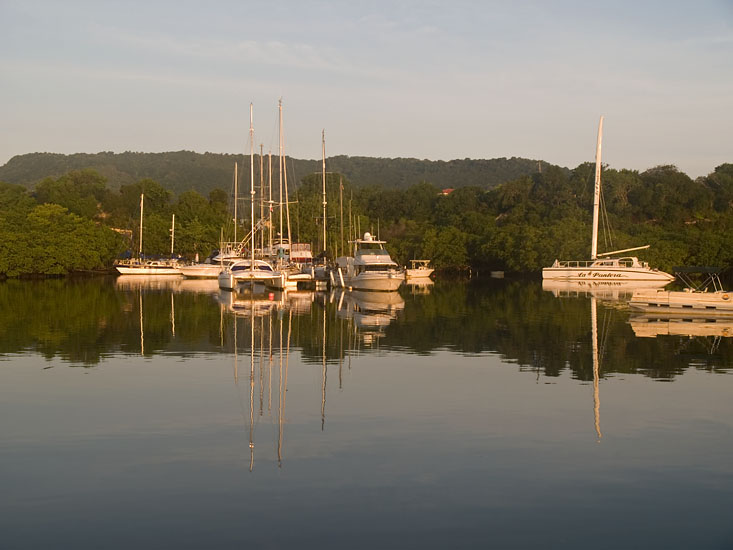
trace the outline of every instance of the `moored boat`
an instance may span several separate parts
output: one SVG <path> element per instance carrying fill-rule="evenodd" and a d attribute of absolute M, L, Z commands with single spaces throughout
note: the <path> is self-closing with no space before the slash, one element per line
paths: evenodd
<path fill-rule="evenodd" d="M 724 290 L 719 277 L 717 268 L 697 267 L 687 267 L 683 268 L 675 268 L 677 275 L 689 286 L 681 291 L 649 290 L 636 290 L 628 304 L 633 308 L 644 312 L 682 315 L 686 316 L 693 315 L 718 316 L 722 315 L 733 316 L 733 292 Z M 708 275 L 706 279 L 699 287 L 692 284 L 689 273 L 703 273 Z"/>
<path fill-rule="evenodd" d="M 391 258 L 388 252 L 384 247 L 385 241 L 374 239 L 368 231 L 363 237 L 352 242 L 354 246 L 354 257 L 338 258 L 339 279 L 343 279 L 343 287 L 358 290 L 393 291 L 398 289 L 405 279 L 405 274 Z"/>
<path fill-rule="evenodd" d="M 405 270 L 405 275 L 407 279 L 412 279 L 429 278 L 435 270 L 429 266 L 430 260 L 422 260 L 414 259 L 410 261 L 410 267 Z"/>
<path fill-rule="evenodd" d="M 115 269 L 122 275 L 160 275 L 181 276 L 180 266 L 177 262 L 169 260 L 134 260 L 124 261 L 119 262 L 115 265 Z"/>
<path fill-rule="evenodd" d="M 550 267 L 543 268 L 542 273 L 543 279 L 611 281 L 654 281 L 659 282 L 661 286 L 675 279 L 672 275 L 651 267 L 646 263 L 633 256 L 621 257 L 610 257 L 637 250 L 648 249 L 649 245 L 602 253 L 597 252 L 598 231 L 601 196 L 601 160 L 603 117 L 601 115 L 599 125 L 597 142 L 596 157 L 591 252 L 590 260 L 584 261 L 561 261 L 556 259 Z"/>

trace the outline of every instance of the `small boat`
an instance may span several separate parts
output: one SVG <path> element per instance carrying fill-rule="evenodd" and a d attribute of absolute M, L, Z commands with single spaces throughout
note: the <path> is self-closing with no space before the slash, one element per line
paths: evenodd
<path fill-rule="evenodd" d="M 405 280 L 405 274 L 391 258 L 388 252 L 384 247 L 385 241 L 374 239 L 370 233 L 365 232 L 363 238 L 352 241 L 354 248 L 354 257 L 338 257 L 338 279 L 343 281 L 343 286 L 350 289 L 361 290 L 386 291 L 396 291 Z"/>
<path fill-rule="evenodd" d="M 688 267 L 684 268 L 675 268 L 677 276 L 689 286 L 681 291 L 649 290 L 641 290 L 635 291 L 629 303 L 630 307 L 640 311 L 688 316 L 693 315 L 715 316 L 726 315 L 733 316 L 733 292 L 723 289 L 719 277 L 719 272 L 718 268 L 698 267 Z M 693 273 L 703 273 L 708 275 L 706 279 L 699 287 L 693 284 L 689 276 Z"/>
<path fill-rule="evenodd" d="M 560 261 L 556 259 L 550 267 L 543 268 L 542 273 L 543 279 L 610 281 L 656 281 L 662 285 L 668 283 L 674 279 L 672 275 L 651 267 L 646 263 L 633 256 L 623 257 L 609 257 L 618 254 L 649 248 L 649 245 L 602 253 L 597 252 L 598 231 L 601 196 L 601 152 L 603 120 L 601 115 L 599 124 L 596 155 L 593 218 L 590 261 Z"/>
<path fill-rule="evenodd" d="M 415 259 L 410 261 L 410 267 L 406 269 L 405 274 L 407 279 L 412 279 L 429 278 L 435 269 L 429 267 L 430 260 L 421 260 Z"/>

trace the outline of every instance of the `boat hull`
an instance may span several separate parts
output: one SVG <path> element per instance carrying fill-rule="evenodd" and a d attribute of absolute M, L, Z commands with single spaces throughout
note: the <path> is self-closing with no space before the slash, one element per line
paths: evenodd
<path fill-rule="evenodd" d="M 547 267 L 542 270 L 543 279 L 574 281 L 645 281 L 670 282 L 675 278 L 666 273 L 655 269 L 651 269 L 627 267 L 620 267 L 616 268 L 612 267 L 603 268 L 583 267 Z"/>
<path fill-rule="evenodd" d="M 179 268 L 171 266 L 153 266 L 149 267 L 143 266 L 138 267 L 134 266 L 116 266 L 116 270 L 122 275 L 134 275 L 157 276 L 180 276 L 181 272 Z"/>
<path fill-rule="evenodd" d="M 363 272 L 355 276 L 345 279 L 345 286 L 352 289 L 359 290 L 382 291 L 396 291 L 404 281 L 404 274 L 400 272 L 383 273 L 377 272 Z"/>
<path fill-rule="evenodd" d="M 431 268 L 418 268 L 414 269 L 406 269 L 406 279 L 420 279 L 429 278 L 432 274 L 434 270 Z"/>
<path fill-rule="evenodd" d="M 183 276 L 188 278 L 216 279 L 221 271 L 222 270 L 222 266 L 214 264 L 196 264 L 198 265 L 185 266 L 181 267 L 180 271 Z"/>
<path fill-rule="evenodd" d="M 634 293 L 629 303 L 630 307 L 648 313 L 652 312 L 667 315 L 673 314 L 683 316 L 701 316 L 717 316 L 721 315 L 733 316 L 733 292 L 722 291 L 714 292 L 661 291 L 642 290 Z"/>
<path fill-rule="evenodd" d="M 268 286 L 280 281 L 280 273 L 274 273 L 266 274 L 255 272 L 237 273 L 235 274 L 228 270 L 224 270 L 217 276 L 219 284 L 219 288 L 225 290 L 234 290 L 243 285 L 259 283 Z"/>

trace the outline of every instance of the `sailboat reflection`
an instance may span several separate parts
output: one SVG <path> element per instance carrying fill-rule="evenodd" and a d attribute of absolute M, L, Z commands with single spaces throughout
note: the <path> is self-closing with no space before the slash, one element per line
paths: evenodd
<path fill-rule="evenodd" d="M 183 292 L 209 294 L 216 294 L 219 289 L 216 280 L 196 279 L 185 279 L 181 277 L 167 277 L 151 276 L 129 275 L 120 275 L 115 280 L 115 286 L 120 290 L 128 291 L 131 290 L 171 290 L 177 292 Z"/>
<path fill-rule="evenodd" d="M 179 289 L 183 278 L 179 276 L 167 277 L 163 277 L 139 275 L 121 275 L 115 278 L 115 286 L 121 290 L 156 290 Z"/>
<path fill-rule="evenodd" d="M 542 279 L 542 289 L 553 293 L 554 296 L 559 298 L 566 297 L 592 296 L 606 300 L 623 301 L 630 300 L 635 290 L 661 288 L 668 282 L 650 281 L 612 281 L 578 280 L 574 281 L 564 280 Z"/>
<path fill-rule="evenodd" d="M 598 335 L 597 306 L 596 298 L 591 295 L 591 313 L 592 335 L 593 380 L 594 424 L 599 443 L 602 436 L 600 425 L 600 397 L 599 393 L 600 365 L 603 346 L 599 348 Z M 607 335 L 607 330 L 603 332 Z"/>
<path fill-rule="evenodd" d="M 593 285 L 577 285 L 573 283 L 582 283 L 586 281 L 556 281 L 544 279 L 543 284 L 543 290 L 551 290 L 558 298 L 569 297 L 588 296 L 590 300 L 593 389 L 594 428 L 599 442 L 602 438 L 602 433 L 600 425 L 600 374 L 606 339 L 611 321 L 610 310 L 606 310 L 600 334 L 598 324 L 598 299 L 616 301 L 630 298 L 633 292 L 624 286 L 608 285 L 599 286 Z"/>
<path fill-rule="evenodd" d="M 281 303 L 275 300 L 275 294 L 264 291 L 264 286 L 259 293 L 257 287 L 245 287 L 242 292 L 222 290 L 218 293 L 218 298 L 219 302 L 226 310 L 239 316 L 248 316 L 252 315 L 256 317 L 267 315 L 278 308 Z"/>
<path fill-rule="evenodd" d="M 296 315 L 306 315 L 310 313 L 314 297 L 314 292 L 295 290 L 274 291 L 261 287 L 256 286 L 252 287 L 243 287 L 239 291 L 218 290 L 217 295 L 219 303 L 227 310 L 237 315 L 249 315 L 252 309 L 256 317 L 268 315 L 275 311 L 287 310 Z"/>
<path fill-rule="evenodd" d="M 270 416 L 272 409 L 272 392 L 274 331 L 278 331 L 279 347 L 278 404 L 277 419 L 278 429 L 277 456 L 278 466 L 282 466 L 284 441 L 285 408 L 292 320 L 292 310 L 286 315 L 268 315 L 274 309 L 262 310 L 255 305 L 255 297 L 251 296 L 249 308 L 244 306 L 245 299 L 241 296 L 236 298 L 234 307 L 228 307 L 225 299 L 222 304 L 222 311 L 232 315 L 233 323 L 233 358 L 234 382 L 239 393 L 239 357 L 238 326 L 243 321 L 249 324 L 249 338 L 244 344 L 249 353 L 249 372 L 248 411 L 242 417 L 248 416 L 249 472 L 253 471 L 255 462 L 255 436 L 257 420 L 265 415 L 265 388 L 267 388 L 267 416 Z M 259 398 L 258 414 L 255 413 L 256 394 Z M 287 337 L 285 340 L 285 323 L 287 321 Z"/>

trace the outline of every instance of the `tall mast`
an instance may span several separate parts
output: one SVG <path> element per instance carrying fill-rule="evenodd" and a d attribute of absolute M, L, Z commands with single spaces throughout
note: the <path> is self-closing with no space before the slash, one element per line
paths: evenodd
<path fill-rule="evenodd" d="M 236 243 L 237 241 L 237 226 L 238 220 L 237 218 L 238 214 L 237 210 L 238 206 L 238 164 L 239 163 L 235 162 L 234 179 L 234 235 L 233 242 Z"/>
<path fill-rule="evenodd" d="M 143 218 L 144 198 L 144 194 L 141 194 L 140 205 L 140 227 L 139 250 L 139 256 L 142 260 L 143 240 Z"/>
<path fill-rule="evenodd" d="M 326 210 L 327 206 L 326 195 L 326 175 L 325 152 L 325 128 L 322 132 L 322 196 L 323 218 L 323 244 L 324 260 L 327 247 L 327 241 L 326 218 L 327 211 Z"/>
<path fill-rule="evenodd" d="M 270 149 L 268 156 L 268 222 L 268 244 L 271 255 L 272 253 L 272 153 Z"/>
<path fill-rule="evenodd" d="M 283 230 L 283 172 L 284 168 L 283 151 L 283 139 L 282 100 L 280 97 L 278 106 L 279 114 L 279 233 L 280 237 L 279 242 L 279 248 L 282 248 Z"/>
<path fill-rule="evenodd" d="M 595 260 L 597 257 L 597 242 L 598 234 L 599 214 L 601 183 L 601 158 L 602 140 L 603 116 L 601 116 L 599 123 L 596 154 L 595 179 L 594 192 L 593 215 L 592 243 L 591 248 L 591 260 Z"/>
<path fill-rule="evenodd" d="M 284 187 L 285 205 L 287 228 L 288 250 L 288 255 L 290 256 L 292 249 L 291 224 L 289 208 L 288 183 L 287 176 L 286 160 L 286 156 L 284 154 L 283 159 L 283 167 Z M 284 153 L 284 133 L 282 133 L 282 137 L 283 151 Z"/>
<path fill-rule="evenodd" d="M 250 242 L 251 254 L 251 265 L 250 270 L 254 272 L 254 262 L 255 264 L 254 253 L 255 236 L 254 231 L 254 202 L 255 198 L 254 179 L 254 144 L 253 140 L 254 136 L 253 123 L 253 105 L 251 102 L 250 107 L 250 161 L 250 186 L 251 224 Z"/>
<path fill-rule="evenodd" d="M 173 256 L 174 248 L 175 228 L 175 214 L 172 214 L 171 236 L 171 257 Z"/>
<path fill-rule="evenodd" d="M 342 177 L 340 177 L 339 192 L 339 198 L 340 220 L 340 240 L 339 247 L 342 255 L 344 255 L 344 235 L 343 212 L 343 184 Z"/>
<path fill-rule="evenodd" d="M 260 198 L 259 202 L 260 208 L 260 223 L 263 223 L 264 217 L 264 169 L 263 164 L 264 160 L 263 153 L 263 144 L 260 144 L 260 153 L 259 157 L 260 163 Z M 261 251 L 264 251 L 264 236 L 265 238 L 264 230 L 261 230 L 261 234 L 260 241 Z"/>

